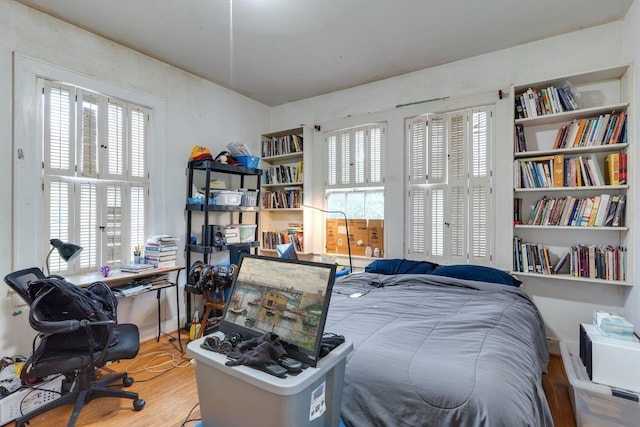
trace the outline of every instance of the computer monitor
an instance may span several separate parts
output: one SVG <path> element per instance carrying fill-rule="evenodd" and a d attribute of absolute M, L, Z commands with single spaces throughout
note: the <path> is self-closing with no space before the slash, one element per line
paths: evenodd
<path fill-rule="evenodd" d="M 297 254 L 295 250 L 295 246 L 293 244 L 289 243 L 287 244 L 281 244 L 276 246 L 276 250 L 278 257 L 279 258 L 296 260 L 298 259 Z"/>
<path fill-rule="evenodd" d="M 274 333 L 279 336 L 289 356 L 311 366 L 315 366 L 319 357 L 321 341 L 335 276 L 335 265 L 315 262 L 269 257 L 251 254 L 242 254 L 220 324 L 219 329 L 226 334 L 233 332 L 239 333 L 243 340 L 250 339 L 269 333 Z"/>

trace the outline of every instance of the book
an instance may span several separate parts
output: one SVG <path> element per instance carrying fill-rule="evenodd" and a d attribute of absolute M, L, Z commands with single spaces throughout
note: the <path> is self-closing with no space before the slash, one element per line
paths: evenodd
<path fill-rule="evenodd" d="M 145 259 L 149 261 L 162 261 L 175 260 L 177 257 L 176 253 L 171 255 L 159 255 L 161 256 L 155 255 L 145 255 Z"/>
<path fill-rule="evenodd" d="M 613 153 L 605 156 L 605 183 L 608 185 L 619 185 L 620 181 L 619 177 L 620 167 L 620 153 Z"/>
<path fill-rule="evenodd" d="M 565 185 L 564 178 L 564 167 L 565 159 L 563 154 L 556 154 L 553 159 L 553 187 L 562 187 Z"/>
<path fill-rule="evenodd" d="M 588 226 L 593 226 L 595 225 L 595 221 L 598 213 L 601 201 L 601 196 L 595 196 L 593 199 L 593 204 L 587 225 Z"/>
<path fill-rule="evenodd" d="M 129 296 L 143 291 L 147 289 L 151 288 L 152 285 L 148 283 L 139 283 L 133 282 L 113 288 L 114 293 L 124 296 Z"/>
<path fill-rule="evenodd" d="M 620 185 L 627 184 L 627 174 L 628 170 L 627 161 L 627 153 L 620 153 L 619 156 L 619 183 Z"/>
<path fill-rule="evenodd" d="M 610 202 L 609 207 L 605 221 L 604 226 L 612 226 L 613 221 L 617 207 L 620 197 L 619 195 L 613 195 Z"/>
<path fill-rule="evenodd" d="M 608 210 L 611 197 L 609 194 L 603 194 L 599 197 L 601 198 L 600 203 L 596 217 L 593 225 L 597 227 L 603 226 L 605 221 Z"/>
<path fill-rule="evenodd" d="M 591 154 L 586 158 L 588 166 L 592 176 L 592 182 L 594 185 L 601 186 L 605 184 L 604 177 L 598 161 L 595 155 Z"/>
<path fill-rule="evenodd" d="M 626 194 L 621 194 L 618 201 L 612 222 L 612 227 L 618 227 L 623 226 L 624 217 L 626 200 Z"/>
<path fill-rule="evenodd" d="M 563 256 L 562 255 L 556 264 L 555 264 L 552 270 L 552 274 L 558 274 L 562 268 L 564 266 L 571 256 L 571 250 L 567 250 Z"/>
<path fill-rule="evenodd" d="M 120 270 L 124 272 L 128 272 L 137 273 L 150 270 L 154 268 L 155 267 L 151 264 L 140 264 L 133 263 L 129 264 L 123 264 L 120 266 Z"/>

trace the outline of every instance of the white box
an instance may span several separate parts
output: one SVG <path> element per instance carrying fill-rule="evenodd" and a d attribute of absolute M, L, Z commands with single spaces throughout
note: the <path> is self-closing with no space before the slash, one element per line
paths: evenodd
<path fill-rule="evenodd" d="M 640 344 L 636 341 L 629 341 L 615 338 L 603 335 L 597 328 L 589 324 L 581 324 L 591 342 L 591 380 L 596 383 L 640 393 L 640 369 L 637 368 L 640 361 Z"/>
<path fill-rule="evenodd" d="M 213 193 L 215 195 L 214 199 L 216 205 L 231 206 L 240 206 L 242 199 L 242 193 L 237 191 L 217 191 Z"/>
<path fill-rule="evenodd" d="M 570 395 L 576 419 L 577 427 L 624 427 L 636 425 L 640 417 L 640 405 L 637 394 L 617 390 L 611 387 L 591 382 L 588 377 L 586 370 L 579 357 L 579 345 L 573 342 L 561 341 L 560 346 L 561 354 L 565 370 L 573 391 Z"/>
<path fill-rule="evenodd" d="M 347 355 L 352 351 L 353 345 L 349 340 L 337 347 L 318 362 L 315 368 L 309 367 L 296 375 L 289 375 L 285 378 L 279 378 L 247 366 L 225 366 L 226 356 L 201 348 L 200 344 L 204 341 L 204 337 L 188 343 L 187 352 L 195 359 L 197 386 L 203 427 L 246 427 L 250 426 L 271 427 L 335 427 L 339 425 L 343 382 Z"/>
<path fill-rule="evenodd" d="M 54 379 L 36 384 L 29 388 L 19 390 L 1 399 L 0 400 L 0 426 L 8 423 L 52 401 L 57 399 L 61 396 L 62 376 L 59 376 Z"/>

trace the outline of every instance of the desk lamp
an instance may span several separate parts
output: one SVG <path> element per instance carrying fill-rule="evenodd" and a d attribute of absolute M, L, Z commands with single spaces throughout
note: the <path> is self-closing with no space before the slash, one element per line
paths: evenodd
<path fill-rule="evenodd" d="M 348 219 L 346 213 L 342 211 L 336 210 L 327 210 L 320 208 L 308 205 L 303 205 L 304 208 L 308 208 L 313 209 L 329 214 L 340 214 L 344 216 L 345 225 L 347 238 L 347 242 L 349 259 L 350 273 L 353 273 L 352 256 L 351 252 L 350 239 L 349 231 L 348 226 Z"/>
<path fill-rule="evenodd" d="M 49 259 L 54 249 L 57 249 L 60 256 L 65 262 L 70 262 L 77 258 L 80 254 L 83 249 L 82 247 L 73 243 L 65 243 L 58 239 L 51 239 L 50 243 L 52 247 L 47 256 L 46 261 L 47 275 L 50 275 Z"/>

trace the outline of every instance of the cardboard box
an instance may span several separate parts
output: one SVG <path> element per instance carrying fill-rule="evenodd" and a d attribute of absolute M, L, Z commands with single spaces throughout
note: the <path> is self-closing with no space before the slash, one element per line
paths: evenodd
<path fill-rule="evenodd" d="M 384 242 L 383 237 L 384 233 L 383 228 L 384 224 L 384 220 L 351 219 L 347 221 L 352 256 L 364 256 L 368 244 L 372 246 L 372 254 L 376 247 L 379 248 L 381 258 L 383 255 Z M 346 232 L 347 228 L 343 219 L 327 219 L 326 224 L 326 242 L 325 251 L 329 254 L 336 254 L 347 255 L 349 251 Z"/>

